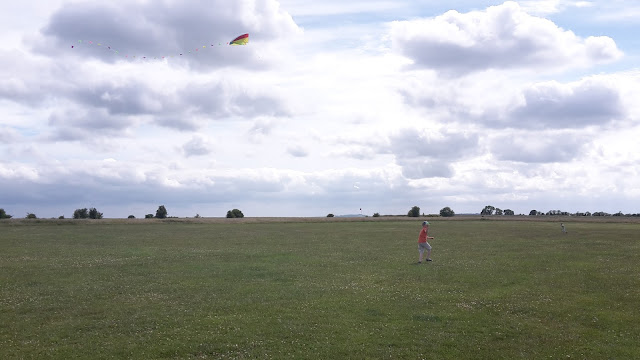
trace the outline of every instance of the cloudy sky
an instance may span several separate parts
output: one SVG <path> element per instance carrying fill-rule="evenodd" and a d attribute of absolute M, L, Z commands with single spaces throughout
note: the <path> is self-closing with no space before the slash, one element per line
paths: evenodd
<path fill-rule="evenodd" d="M 76 208 L 95 207 L 107 217 L 145 216 L 165 204 L 170 216 L 222 216 L 235 207 L 248 216 L 324 216 L 328 214 L 405 214 L 416 204 L 424 213 L 436 213 L 447 205 L 457 213 L 479 213 L 486 204 L 526 214 L 531 210 L 640 212 L 640 43 L 640 2 L 615 0 L 587 1 L 372 0 L 347 2 L 340 0 L 180 0 L 46 1 L 1 2 L 0 6 L 0 207 L 17 218 L 31 211 L 39 217 L 71 216 Z M 226 43 L 242 33 L 251 34 L 248 46 L 230 46 Z"/>

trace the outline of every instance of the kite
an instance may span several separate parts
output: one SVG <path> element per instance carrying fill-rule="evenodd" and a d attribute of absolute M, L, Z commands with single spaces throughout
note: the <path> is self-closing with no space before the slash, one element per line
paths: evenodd
<path fill-rule="evenodd" d="M 228 44 L 230 45 L 247 45 L 249 41 L 249 34 L 244 34 L 237 37 Z"/>
<path fill-rule="evenodd" d="M 98 42 L 78 40 L 77 44 L 70 47 L 73 49 L 81 47 L 94 46 L 102 47 L 118 56 L 122 56 L 126 58 L 135 59 L 160 59 L 171 58 L 181 56 L 179 57 L 189 54 L 196 53 L 207 48 L 216 46 L 214 43 L 209 46 L 205 45 L 194 49 L 181 52 L 173 55 L 155 56 L 132 55 L 130 54 L 120 54 L 122 53 L 109 45 L 102 46 L 104 45 Z M 229 45 L 247 45 L 248 43 L 249 34 L 244 34 L 239 36 L 230 42 Z M 222 43 L 218 43 L 218 47 L 222 45 Z"/>

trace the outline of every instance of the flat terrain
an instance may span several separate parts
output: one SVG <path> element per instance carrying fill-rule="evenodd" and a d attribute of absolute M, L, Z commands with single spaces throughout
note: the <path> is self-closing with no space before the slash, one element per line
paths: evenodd
<path fill-rule="evenodd" d="M 417 238 L 422 219 L 390 218 L 368 219 L 276 219 L 102 220 L 96 221 L 20 220 L 0 221 L 0 359 L 140 358 L 145 359 L 257 358 L 328 359 L 350 358 L 519 359 L 565 358 L 594 359 L 607 358 L 628 359 L 640 356 L 640 223 L 609 218 L 603 221 L 562 218 L 570 233 L 562 235 L 559 219 L 514 217 L 514 221 L 487 221 L 477 217 L 457 220 L 430 219 L 434 262 L 417 265 Z"/>

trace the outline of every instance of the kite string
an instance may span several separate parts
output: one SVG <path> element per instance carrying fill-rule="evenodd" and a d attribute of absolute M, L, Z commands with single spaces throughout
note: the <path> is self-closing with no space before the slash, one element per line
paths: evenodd
<path fill-rule="evenodd" d="M 71 48 L 74 49 L 78 46 L 94 46 L 103 47 L 101 42 L 95 42 L 91 40 L 78 40 L 78 45 L 72 45 Z M 160 59 L 171 58 L 175 55 L 163 56 L 157 56 L 151 57 L 134 55 L 130 57 L 128 53 L 123 55 L 125 58 L 142 59 Z M 191 54 L 195 52 L 198 53 L 201 49 L 205 49 L 208 47 L 204 44 L 201 48 L 199 47 L 189 51 L 180 53 L 175 56 L 183 56 L 186 54 Z M 114 49 L 109 44 L 104 47 L 109 51 L 119 56 L 121 55 L 119 50 Z M 212 43 L 209 47 L 216 47 Z M 219 43 L 218 46 L 222 46 L 222 43 Z"/>

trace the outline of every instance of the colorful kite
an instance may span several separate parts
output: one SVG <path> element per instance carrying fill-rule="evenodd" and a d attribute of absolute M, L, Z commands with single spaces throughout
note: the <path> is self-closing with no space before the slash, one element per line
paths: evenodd
<path fill-rule="evenodd" d="M 230 42 L 229 45 L 247 45 L 249 41 L 249 34 L 244 34 L 239 36 Z"/>

